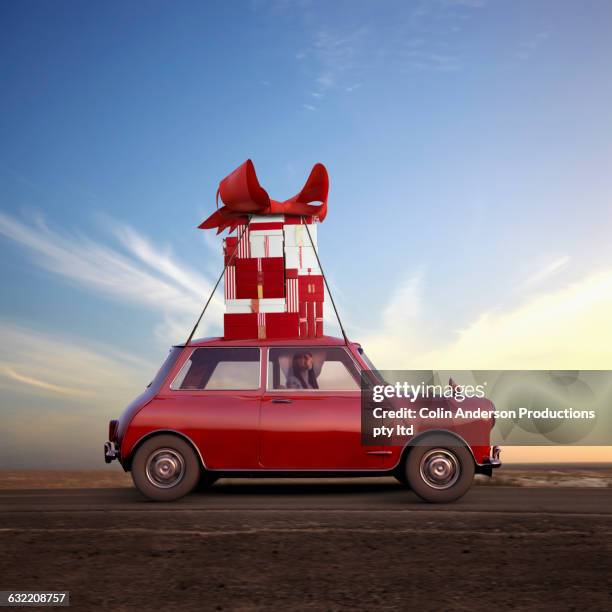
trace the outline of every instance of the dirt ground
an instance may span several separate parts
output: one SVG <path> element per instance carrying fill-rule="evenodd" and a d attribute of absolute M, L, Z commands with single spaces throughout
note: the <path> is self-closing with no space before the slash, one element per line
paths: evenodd
<path fill-rule="evenodd" d="M 174 610 L 510 610 L 609 610 L 612 593 L 610 574 L 612 520 L 611 516 L 519 515 L 449 512 L 439 513 L 373 512 L 206 512 L 161 510 L 157 512 L 85 513 L 77 515 L 60 511 L 36 516 L 34 528 L 31 515 L 12 515 L 2 529 L 0 563 L 1 588 L 70 590 L 72 607 L 79 610 Z"/>

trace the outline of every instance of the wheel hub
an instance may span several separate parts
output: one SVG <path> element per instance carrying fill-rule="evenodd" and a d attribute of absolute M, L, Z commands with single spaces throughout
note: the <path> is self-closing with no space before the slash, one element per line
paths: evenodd
<path fill-rule="evenodd" d="M 460 474 L 460 468 L 458 460 L 455 454 L 446 449 L 433 449 L 425 453 L 420 463 L 420 471 L 421 477 L 426 484 L 435 489 L 446 489 L 452 487 L 458 479 Z"/>
<path fill-rule="evenodd" d="M 149 481 L 155 486 L 161 488 L 169 488 L 174 486 L 182 480 L 185 472 L 185 463 L 181 454 L 173 449 L 165 448 L 156 450 L 148 457 L 146 465 L 146 474 Z"/>

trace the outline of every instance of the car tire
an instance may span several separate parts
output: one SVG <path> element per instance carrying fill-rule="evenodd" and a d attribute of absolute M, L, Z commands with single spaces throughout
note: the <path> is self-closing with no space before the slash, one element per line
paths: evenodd
<path fill-rule="evenodd" d="M 140 492 L 149 499 L 157 501 L 174 501 L 190 493 L 198 483 L 201 475 L 201 467 L 197 456 L 192 447 L 185 441 L 177 436 L 169 435 L 158 435 L 144 442 L 137 450 L 132 463 L 131 473 L 135 485 Z"/>
<path fill-rule="evenodd" d="M 405 467 L 406 478 L 411 489 L 423 500 L 434 503 L 445 503 L 455 501 L 464 495 L 469 489 L 473 481 L 475 470 L 475 463 L 470 450 L 457 439 L 449 435 L 437 435 L 428 437 L 417 446 L 413 447 L 408 455 Z"/>

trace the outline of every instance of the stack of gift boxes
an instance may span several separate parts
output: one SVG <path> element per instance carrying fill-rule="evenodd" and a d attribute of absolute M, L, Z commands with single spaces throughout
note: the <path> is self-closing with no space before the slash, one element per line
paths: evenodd
<path fill-rule="evenodd" d="M 323 336 L 323 322 L 324 282 L 315 251 L 317 244 L 317 227 L 311 218 L 277 215 L 252 216 L 249 226 L 239 225 L 235 234 L 224 239 L 225 275 L 225 294 L 226 312 L 224 316 L 224 338 L 229 339 L 247 339 L 310 338 Z M 307 222 L 310 238 L 306 227 Z"/>

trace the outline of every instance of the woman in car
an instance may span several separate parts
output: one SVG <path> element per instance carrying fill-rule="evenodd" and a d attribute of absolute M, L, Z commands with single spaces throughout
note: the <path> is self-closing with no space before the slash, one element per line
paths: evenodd
<path fill-rule="evenodd" d="M 317 379 L 314 371 L 312 354 L 308 352 L 294 353 L 291 369 L 287 377 L 287 389 L 319 389 Z"/>

